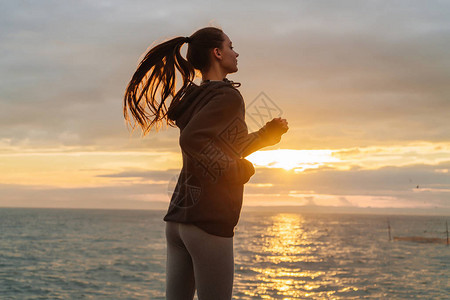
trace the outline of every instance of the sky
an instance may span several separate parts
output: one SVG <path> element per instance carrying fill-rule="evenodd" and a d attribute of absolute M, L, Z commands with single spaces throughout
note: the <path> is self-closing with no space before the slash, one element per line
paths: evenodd
<path fill-rule="evenodd" d="M 261 123 L 280 116 L 289 122 L 289 129 L 279 144 L 261 149 L 247 158 L 255 164 L 256 173 L 245 186 L 244 207 L 291 205 L 320 208 L 325 207 L 376 208 L 450 214 L 450 18 L 450 3 L 445 1 L 92 1 L 0 1 L 0 207 L 38 207 L 166 209 L 182 164 L 178 129 L 170 127 L 144 136 L 127 126 L 122 113 L 124 91 L 141 58 L 154 45 L 176 36 L 188 36 L 202 27 L 215 26 L 222 28 L 239 54 L 238 72 L 227 77 L 242 84 L 239 88 L 246 104 L 246 121 L 250 131 L 259 130 Z M 258 119 L 252 113 L 264 103 L 277 109 Z"/>

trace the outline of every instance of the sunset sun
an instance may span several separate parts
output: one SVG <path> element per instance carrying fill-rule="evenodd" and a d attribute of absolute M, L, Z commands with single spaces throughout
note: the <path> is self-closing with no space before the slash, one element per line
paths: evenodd
<path fill-rule="evenodd" d="M 318 168 L 326 163 L 337 162 L 341 161 L 337 158 L 332 156 L 333 150 L 304 150 L 282 149 L 278 149 L 276 150 L 258 151 L 248 156 L 247 159 L 256 165 L 269 168 L 282 168 L 286 170 L 290 170 L 294 169 L 294 171 L 299 172 L 304 170 Z"/>

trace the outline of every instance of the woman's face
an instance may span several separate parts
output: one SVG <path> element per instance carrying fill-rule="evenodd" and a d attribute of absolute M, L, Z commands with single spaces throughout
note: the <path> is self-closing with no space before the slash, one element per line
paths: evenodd
<path fill-rule="evenodd" d="M 237 58 L 239 54 L 233 50 L 232 43 L 228 36 L 224 33 L 224 40 L 222 44 L 222 49 L 220 49 L 221 55 L 222 55 L 222 59 L 220 63 L 223 69 L 228 73 L 233 73 L 238 71 L 237 62 Z"/>

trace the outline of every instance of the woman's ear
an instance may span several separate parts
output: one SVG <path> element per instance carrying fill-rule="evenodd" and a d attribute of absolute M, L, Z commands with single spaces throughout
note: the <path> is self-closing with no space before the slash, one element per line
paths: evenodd
<path fill-rule="evenodd" d="M 214 48 L 213 50 L 213 54 L 216 58 L 220 60 L 222 59 L 221 52 L 219 48 Z"/>

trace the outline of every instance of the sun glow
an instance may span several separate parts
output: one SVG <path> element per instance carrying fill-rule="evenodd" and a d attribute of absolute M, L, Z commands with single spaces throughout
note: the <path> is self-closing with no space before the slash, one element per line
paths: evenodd
<path fill-rule="evenodd" d="M 261 166 L 269 168 L 282 168 L 286 170 L 293 170 L 297 172 L 300 172 L 306 169 L 312 169 L 317 168 L 327 163 L 340 162 L 340 159 L 332 156 L 334 150 L 303 150 L 281 149 L 276 150 L 271 150 L 254 152 L 246 158 L 257 166 Z"/>

